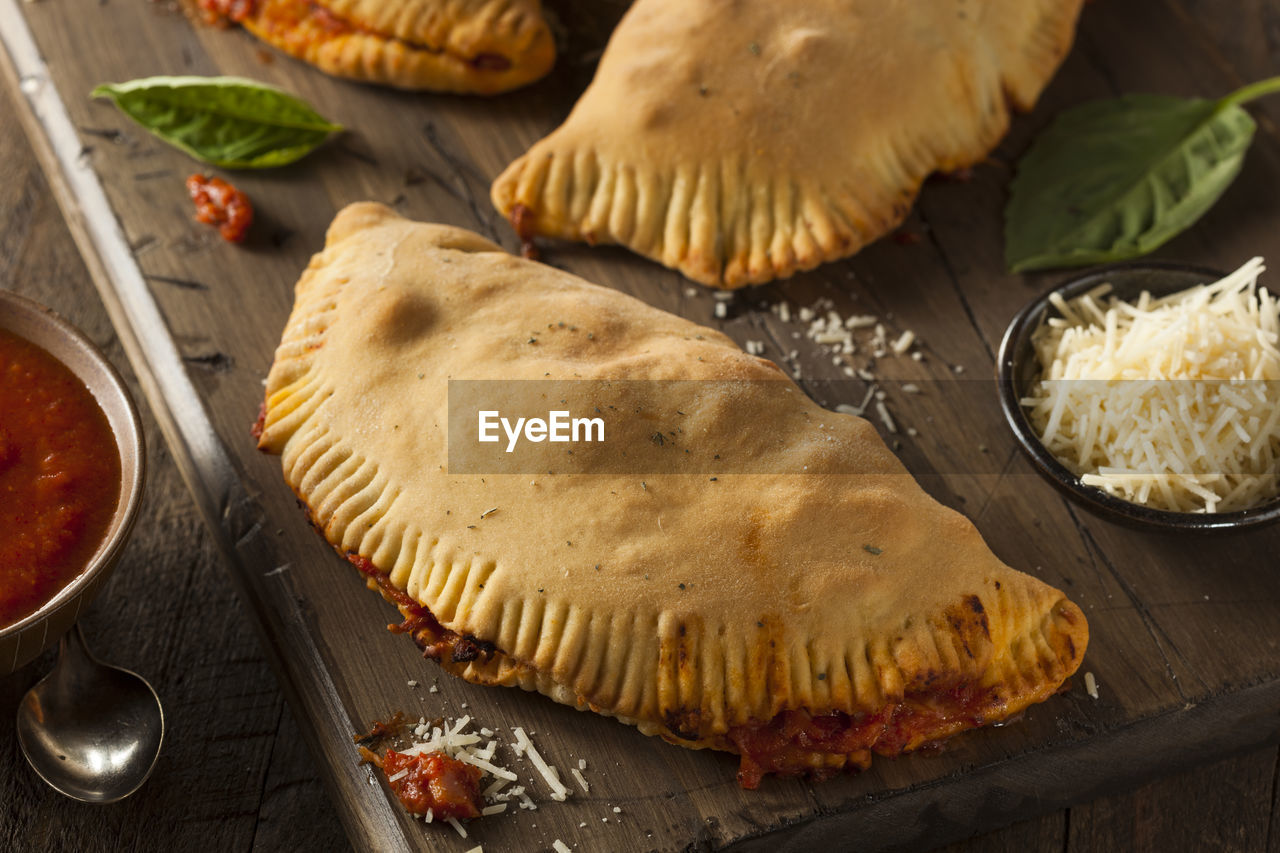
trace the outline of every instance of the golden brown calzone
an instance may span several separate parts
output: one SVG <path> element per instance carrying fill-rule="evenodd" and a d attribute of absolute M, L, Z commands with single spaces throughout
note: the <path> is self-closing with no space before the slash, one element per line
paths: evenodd
<path fill-rule="evenodd" d="M 206 11 L 240 23 L 265 42 L 332 75 L 402 88 L 492 95 L 522 86 L 543 76 L 554 63 L 555 47 L 538 0 L 199 0 Z"/>
<path fill-rule="evenodd" d="M 449 671 L 477 684 L 518 685 L 568 704 L 609 714 L 684 747 L 723 749 L 742 755 L 741 781 L 752 788 L 764 773 L 824 772 L 867 765 L 873 752 L 897 754 L 972 727 L 1001 720 L 1053 694 L 1080 663 L 1089 636 L 1084 616 L 1062 593 L 999 562 L 968 520 L 930 499 L 864 420 L 820 409 L 767 360 L 747 355 L 723 335 L 553 268 L 515 257 L 467 230 L 407 221 L 380 204 L 356 204 L 341 211 L 297 287 L 296 302 L 268 378 L 259 447 L 282 456 L 284 476 L 327 539 L 402 608 L 406 630 Z M 622 382 L 623 410 L 641 414 L 611 420 L 627 447 L 672 454 L 678 473 L 462 474 L 451 472 L 448 448 L 450 380 L 549 380 Z M 760 472 L 705 475 L 697 466 L 738 452 L 764 464 Z"/>
<path fill-rule="evenodd" d="M 1029 109 L 1069 48 L 1082 0 L 930 0 L 926 3 L 873 0 L 637 0 L 613 34 L 593 81 L 563 125 L 510 165 L 492 186 L 492 202 L 525 233 L 598 243 L 619 243 L 708 285 L 731 288 L 780 278 L 856 252 L 903 221 L 925 176 L 936 170 L 955 170 L 980 161 L 1007 131 L 1011 108 Z"/>

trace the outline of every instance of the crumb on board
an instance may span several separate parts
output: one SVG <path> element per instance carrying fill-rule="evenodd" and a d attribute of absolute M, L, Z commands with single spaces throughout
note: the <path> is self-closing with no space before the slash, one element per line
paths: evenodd
<path fill-rule="evenodd" d="M 544 782 L 550 800 L 560 802 L 567 800 L 573 793 L 561 780 L 561 772 L 555 764 L 547 761 L 535 746 L 531 738 L 533 734 L 518 726 L 510 727 L 515 742 L 504 743 L 502 737 L 494 729 L 472 725 L 472 717 L 421 719 L 406 725 L 401 714 L 400 729 L 406 731 L 410 745 L 395 752 L 410 756 L 438 753 L 476 768 L 485 787 L 478 791 L 479 814 L 488 817 L 538 810 L 538 805 L 529 794 L 529 786 L 519 784 L 516 762 L 526 762 L 531 783 Z M 468 836 L 464 821 L 429 812 L 412 816 L 424 823 L 447 823 L 464 838 Z M 583 772 L 587 766 L 586 760 L 579 758 L 569 772 L 585 794 L 591 788 Z M 382 768 L 384 761 L 362 743 L 358 748 L 362 762 Z M 385 771 L 381 774 L 390 785 L 396 781 Z M 370 774 L 369 784 L 377 785 L 376 774 Z M 393 775 L 402 778 L 408 771 L 401 771 Z M 614 806 L 615 815 L 622 811 Z M 518 809 L 509 808 L 514 802 Z"/>

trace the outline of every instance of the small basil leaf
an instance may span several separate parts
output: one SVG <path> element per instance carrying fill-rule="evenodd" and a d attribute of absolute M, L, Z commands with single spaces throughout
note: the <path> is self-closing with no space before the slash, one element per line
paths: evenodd
<path fill-rule="evenodd" d="M 1006 262 L 1013 272 L 1123 260 L 1147 254 L 1191 225 L 1211 207 L 1238 174 L 1257 125 L 1237 103 L 1148 95 L 1132 95 L 1085 104 L 1062 113 L 1021 158 L 1006 209 Z"/>
<path fill-rule="evenodd" d="M 203 162 L 226 168 L 267 168 L 290 164 L 309 153 L 342 127 L 328 122 L 305 102 L 281 90 L 254 81 L 231 77 L 151 77 L 118 84 L 103 84 L 93 90 L 92 97 L 110 97 L 120 110 L 154 135 Z"/>

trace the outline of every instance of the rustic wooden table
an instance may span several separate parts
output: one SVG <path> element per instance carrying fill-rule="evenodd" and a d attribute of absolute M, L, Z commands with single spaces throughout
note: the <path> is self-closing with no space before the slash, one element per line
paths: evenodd
<path fill-rule="evenodd" d="M 0 737 L 0 850 L 232 850 L 343 849 L 349 842 L 320 781 L 323 770 L 308 751 L 255 635 L 255 620 L 229 584 L 217 542 L 203 524 L 153 418 L 147 414 L 151 478 L 143 518 L 118 571 L 84 621 L 92 645 L 105 658 L 149 675 L 166 703 L 170 732 L 155 777 L 126 803 L 104 808 L 74 804 L 48 790 L 27 767 L 11 737 Z M 1049 813 L 952 846 L 950 850 L 1159 850 L 1216 849 L 1280 852 L 1280 759 L 1275 746 L 1255 747 L 1231 757 L 1201 749 L 1202 765 L 1112 796 Z M 120 343 L 20 125 L 15 91 L 0 87 L 0 286 L 30 295 L 62 312 L 98 342 L 126 374 L 132 376 Z M 1165 35 L 1172 26 L 1195 50 L 1193 69 L 1214 68 L 1218 79 L 1244 81 L 1280 72 L 1274 34 L 1280 30 L 1280 1 L 1254 0 L 1228 5 L 1201 0 L 1133 3 L 1170 16 L 1154 30 Z M 195 333 L 189 317 L 175 332 L 200 391 L 216 398 L 218 384 L 232 367 L 216 357 L 218 349 Z M 1232 655 L 1207 638 L 1182 648 L 1173 662 L 1200 682 L 1187 690 L 1210 707 L 1216 691 L 1228 697 L 1254 684 L 1224 684 L 1205 692 L 1207 662 Z M 21 694 L 52 665 L 49 655 L 0 682 L 0 731 L 13 731 L 14 710 Z M 1102 65 L 1125 79 L 1142 78 L 1113 47 L 1104 28 L 1081 39 L 1077 52 L 1110 52 Z M 1173 246 L 1173 256 L 1199 257 L 1206 243 L 1230 229 L 1221 221 Z M 923 214 L 945 233 L 960 233 L 945 219 L 958 208 L 937 189 Z M 1087 519 L 1081 523 L 1096 551 L 1125 550 L 1124 538 Z M 1280 147 L 1271 116 L 1280 116 L 1276 103 L 1260 106 L 1269 157 Z M 1177 752 L 1177 737 L 1166 734 L 1147 748 Z M 1274 620 L 1248 632 L 1253 637 L 1280 634 Z M 1141 22 L 1142 14 L 1113 13 L 1115 25 Z M 1247 554 L 1274 553 L 1275 535 L 1269 552 L 1253 540 Z M 1237 198 L 1235 210 L 1273 191 Z M 466 849 L 457 839 L 445 837 L 441 849 Z M 1276 610 L 1240 608 L 1245 619 Z M 1244 655 L 1256 657 L 1265 645 L 1256 641 Z M 964 258 L 963 248 L 949 247 L 951 259 Z M 1268 714 L 1273 731 L 1280 723 L 1274 707 Z M 1262 589 L 1274 605 L 1276 585 Z M 1258 213 L 1277 222 L 1274 208 Z M 853 838 L 830 849 L 858 846 Z M 1159 617 L 1155 631 L 1172 630 Z"/>

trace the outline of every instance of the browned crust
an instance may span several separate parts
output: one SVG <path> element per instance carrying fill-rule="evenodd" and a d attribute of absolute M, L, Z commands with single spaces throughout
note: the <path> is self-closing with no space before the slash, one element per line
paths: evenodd
<path fill-rule="evenodd" d="M 638 0 L 614 33 L 595 79 L 564 124 L 507 167 L 491 186 L 491 202 L 514 223 L 523 209 L 526 233 L 597 244 L 618 243 L 710 286 L 734 288 L 786 277 L 856 252 L 902 224 L 928 174 L 965 168 L 982 161 L 1008 130 L 1012 109 L 1029 110 L 1069 49 L 1082 0 L 980 0 L 967 8 L 969 22 L 983 25 L 964 39 L 950 4 L 822 3 L 752 5 L 726 0 Z M 942 17 L 919 42 L 906 41 L 890 26 L 864 37 L 865 22 L 897 14 L 902 29 L 919 29 L 932 8 Z"/>
<path fill-rule="evenodd" d="M 257 0 L 241 24 L 265 42 L 332 75 L 405 89 L 442 91 L 469 94 L 496 94 L 524 86 L 546 75 L 555 61 L 554 41 L 536 0 L 525 0 L 523 10 L 515 10 L 501 18 L 501 30 L 460 44 L 457 39 L 435 38 L 439 26 L 418 34 L 413 30 L 397 33 L 379 28 L 380 21 L 344 16 L 345 4 L 337 4 L 339 12 L 312 0 Z M 419 0 L 414 4 L 425 9 L 444 5 L 442 0 Z M 462 26 L 467 22 L 458 19 L 453 25 Z"/>

